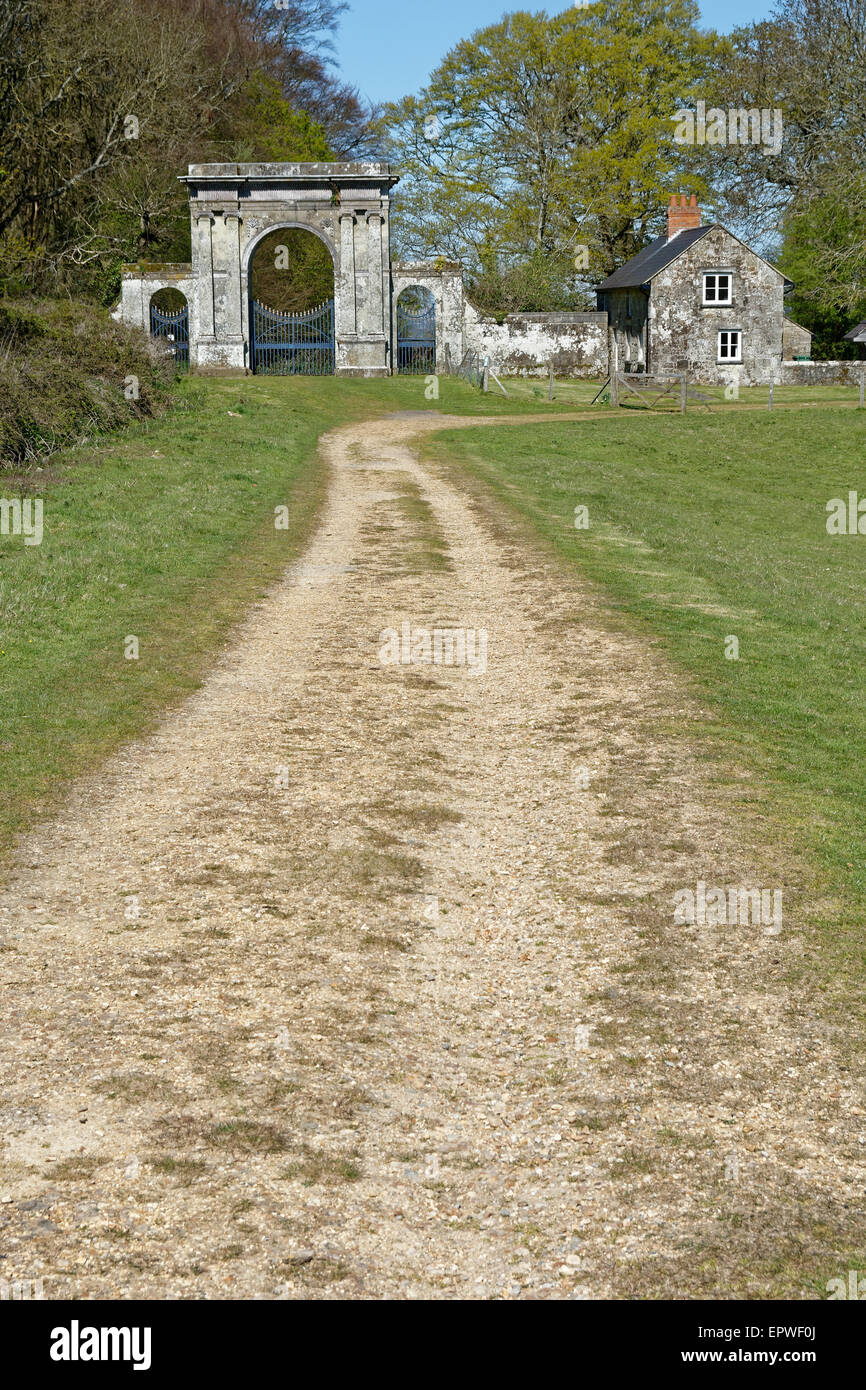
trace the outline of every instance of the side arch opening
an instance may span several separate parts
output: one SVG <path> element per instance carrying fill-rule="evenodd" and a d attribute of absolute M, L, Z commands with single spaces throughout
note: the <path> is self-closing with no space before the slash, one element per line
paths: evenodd
<path fill-rule="evenodd" d="M 403 289 L 398 296 L 396 308 L 397 348 L 397 369 L 399 374 L 433 374 L 436 369 L 436 321 L 435 300 L 432 292 L 424 286 L 414 285 Z"/>
<path fill-rule="evenodd" d="M 184 370 L 189 368 L 189 312 L 187 299 L 180 290 L 169 287 L 165 287 L 158 290 L 151 296 L 149 310 L 150 332 L 151 336 L 166 343 L 170 347 L 177 366 Z"/>

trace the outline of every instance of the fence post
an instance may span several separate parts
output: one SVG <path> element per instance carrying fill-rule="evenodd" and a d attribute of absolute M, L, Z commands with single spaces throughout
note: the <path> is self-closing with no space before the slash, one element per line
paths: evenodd
<path fill-rule="evenodd" d="M 866 361 L 861 363 L 861 367 L 859 389 L 859 405 L 862 410 L 864 407 L 864 398 L 866 398 Z"/>
<path fill-rule="evenodd" d="M 610 351 L 609 355 L 610 369 L 610 407 L 618 407 L 619 403 L 618 378 L 618 350 L 615 330 L 611 329 L 610 338 Z"/>
<path fill-rule="evenodd" d="M 554 394 L 554 366 L 552 358 L 549 365 L 549 383 L 548 400 L 552 402 Z"/>
<path fill-rule="evenodd" d="M 771 381 L 769 387 L 768 410 L 773 410 L 773 399 L 774 385 Z"/>
<path fill-rule="evenodd" d="M 451 359 L 450 346 L 446 341 L 444 349 L 445 374 L 450 376 L 452 373 L 452 366 Z"/>
<path fill-rule="evenodd" d="M 484 361 L 482 380 L 482 389 L 486 394 L 489 390 L 489 360 L 487 357 Z"/>
<path fill-rule="evenodd" d="M 681 377 L 680 406 L 680 413 L 686 413 L 687 405 L 687 373 L 683 373 Z"/>

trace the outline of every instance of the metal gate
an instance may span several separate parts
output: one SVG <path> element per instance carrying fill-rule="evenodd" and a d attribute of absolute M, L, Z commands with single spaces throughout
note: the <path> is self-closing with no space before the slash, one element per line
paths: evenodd
<path fill-rule="evenodd" d="M 171 344 L 173 354 L 177 365 L 185 369 L 189 368 L 189 316 L 188 305 L 174 312 L 162 311 L 151 304 L 150 313 L 150 332 L 153 337 L 164 340 Z"/>
<path fill-rule="evenodd" d="M 251 303 L 252 326 L 251 363 L 253 373 L 283 375 L 329 375 L 335 372 L 334 303 L 333 299 L 313 310 L 303 313 L 291 313 L 272 310 L 255 300 Z"/>
<path fill-rule="evenodd" d="M 415 312 L 397 302 L 397 330 L 398 372 L 402 374 L 430 374 L 436 371 L 435 319 L 435 305 L 432 301 L 427 309 Z"/>

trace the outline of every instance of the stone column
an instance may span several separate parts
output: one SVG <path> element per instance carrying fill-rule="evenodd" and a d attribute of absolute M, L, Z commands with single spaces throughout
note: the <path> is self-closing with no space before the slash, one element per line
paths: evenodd
<path fill-rule="evenodd" d="M 384 315 L 384 299 L 382 249 L 382 226 L 383 220 L 381 214 L 375 212 L 369 214 L 367 221 L 368 283 L 368 328 L 371 333 L 377 334 L 385 332 Z"/>
<path fill-rule="evenodd" d="M 357 324 L 354 229 L 356 220 L 352 213 L 340 213 L 340 257 L 339 320 L 336 326 L 338 335 L 354 335 L 357 331 Z"/>
<path fill-rule="evenodd" d="M 245 369 L 245 361 L 240 287 L 241 281 L 239 238 L 239 214 L 237 209 L 228 209 L 221 218 L 216 217 L 212 230 L 213 304 L 214 322 L 214 339 L 209 349 L 199 356 L 199 364 L 217 372 L 232 372 Z"/>
<path fill-rule="evenodd" d="M 198 340 L 213 342 L 215 333 L 212 236 L 214 217 L 211 212 L 197 212 L 193 214 L 195 224 L 192 248 L 193 252 L 193 276 L 196 287 L 196 315 Z"/>
<path fill-rule="evenodd" d="M 238 338 L 243 339 L 242 298 L 241 287 L 241 257 L 240 238 L 242 218 L 239 212 L 229 211 L 225 215 L 225 243 L 227 270 L 225 316 L 225 324 L 226 336 L 232 339 Z"/>

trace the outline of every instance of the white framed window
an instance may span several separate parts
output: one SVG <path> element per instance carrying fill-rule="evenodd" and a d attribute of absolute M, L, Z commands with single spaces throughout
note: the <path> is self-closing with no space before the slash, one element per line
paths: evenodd
<path fill-rule="evenodd" d="M 718 362 L 742 362 L 742 334 L 740 330 L 723 330 L 718 333 Z"/>
<path fill-rule="evenodd" d="M 732 301 L 733 274 L 729 271 L 703 272 L 703 302 L 704 306 L 723 305 L 730 305 Z"/>

